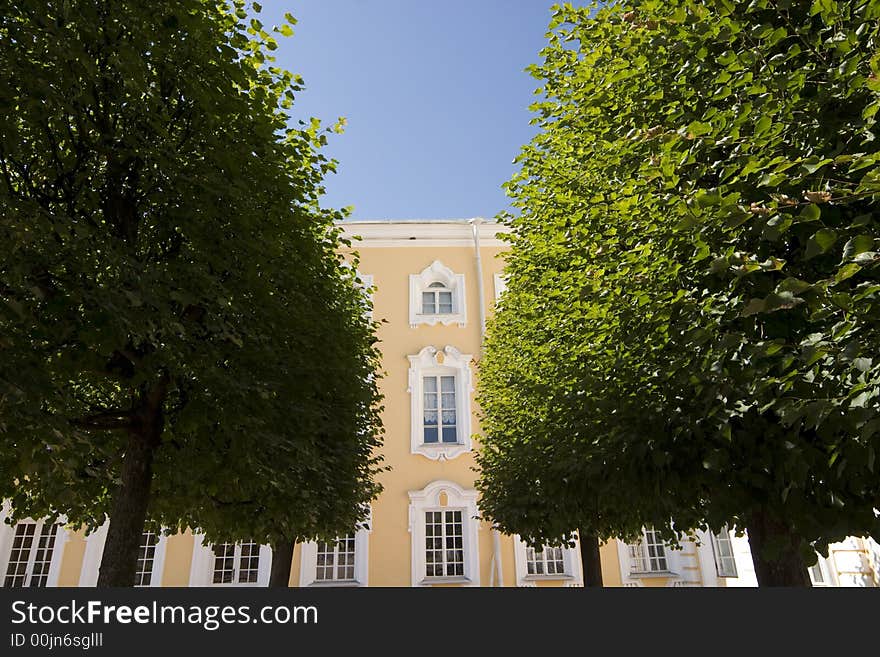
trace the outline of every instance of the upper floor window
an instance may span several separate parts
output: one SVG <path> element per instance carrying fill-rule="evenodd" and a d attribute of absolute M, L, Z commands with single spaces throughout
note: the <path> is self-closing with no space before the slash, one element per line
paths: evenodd
<path fill-rule="evenodd" d="M 506 289 L 507 289 L 507 276 L 502 273 L 495 273 L 493 276 L 495 302 L 497 303 Z"/>
<path fill-rule="evenodd" d="M 59 524 L 46 523 L 42 521 L 22 521 L 15 524 L 5 572 L 4 587 L 47 587 L 50 583 L 50 570 L 56 560 L 56 540 L 62 528 Z"/>
<path fill-rule="evenodd" d="M 653 527 L 643 528 L 641 540 L 628 545 L 630 560 L 630 573 L 636 573 L 669 572 L 669 567 L 665 544 L 660 535 Z"/>
<path fill-rule="evenodd" d="M 439 261 L 435 261 L 420 273 L 410 275 L 410 307 L 409 314 L 410 324 L 413 328 L 420 324 L 434 325 L 440 323 L 447 325 L 455 322 L 464 327 L 466 320 L 466 308 L 464 275 L 455 273 Z"/>
<path fill-rule="evenodd" d="M 430 484 L 423 490 L 410 492 L 410 531 L 412 535 L 412 569 L 413 585 L 429 585 L 433 583 L 454 582 L 478 586 L 479 580 L 477 534 L 479 526 L 476 502 L 477 494 L 476 490 L 466 490 L 451 482 L 439 481 Z"/>
<path fill-rule="evenodd" d="M 728 526 L 724 526 L 720 532 L 712 535 L 712 540 L 713 552 L 715 559 L 717 577 L 738 577 L 737 570 L 730 533 Z"/>
<path fill-rule="evenodd" d="M 455 375 L 446 375 L 440 376 L 432 375 L 423 377 L 423 393 L 424 397 L 423 412 L 423 439 L 426 444 L 441 442 L 446 443 L 457 443 L 458 439 L 456 426 L 457 416 L 455 386 Z"/>
<path fill-rule="evenodd" d="M 429 345 L 415 355 L 408 356 L 410 363 L 408 391 L 411 395 L 411 452 L 421 454 L 431 459 L 450 459 L 470 450 L 472 445 L 471 432 L 470 394 L 472 390 L 470 363 L 471 355 L 463 354 L 453 347 L 447 346 L 441 352 Z"/>
<path fill-rule="evenodd" d="M 421 311 L 422 315 L 451 314 L 453 311 L 453 303 L 452 292 L 442 282 L 434 282 L 429 285 L 428 290 L 422 292 L 422 307 Z"/>

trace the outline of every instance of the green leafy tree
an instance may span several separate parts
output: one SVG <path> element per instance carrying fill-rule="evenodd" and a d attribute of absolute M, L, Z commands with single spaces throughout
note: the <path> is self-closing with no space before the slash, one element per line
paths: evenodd
<path fill-rule="evenodd" d="M 544 97 L 534 106 L 541 131 L 520 155 L 521 170 L 508 186 L 521 215 L 506 219 L 515 228 L 508 268 L 512 276 L 501 310 L 490 328 L 479 393 L 487 438 L 480 457 L 483 509 L 504 528 L 540 542 L 584 528 L 604 538 L 633 536 L 650 523 L 672 538 L 698 528 L 717 530 L 727 523 L 748 531 L 760 584 L 809 585 L 805 569 L 828 544 L 850 535 L 879 535 L 880 481 L 875 460 L 880 444 L 880 331 L 877 196 L 880 191 L 880 155 L 874 137 L 880 87 L 879 4 L 865 1 L 669 1 L 619 2 L 589 9 L 557 6 L 541 64 L 532 68 Z"/>
<path fill-rule="evenodd" d="M 186 527 L 204 530 L 210 540 L 253 538 L 274 544 L 304 536 L 347 531 L 360 519 L 362 506 L 378 493 L 379 397 L 373 376 L 379 359 L 357 279 L 338 257 L 340 213 L 319 208 L 323 176 L 335 167 L 319 153 L 327 138 L 316 120 L 293 127 L 289 109 L 302 80 L 271 63 L 276 42 L 241 1 L 182 0 L 136 3 L 110 0 L 0 2 L 0 52 L 6 68 L 0 88 L 0 496 L 11 500 L 15 517 L 61 517 L 92 530 L 110 518 L 98 584 L 128 587 L 133 581 L 140 535 L 148 518 L 173 531 Z"/>

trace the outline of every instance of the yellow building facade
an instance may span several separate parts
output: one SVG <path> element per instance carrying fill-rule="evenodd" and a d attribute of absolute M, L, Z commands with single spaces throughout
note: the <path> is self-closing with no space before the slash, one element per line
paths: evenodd
<path fill-rule="evenodd" d="M 289 586 L 583 586 L 579 550 L 564 548 L 530 549 L 515 536 L 501 535 L 479 516 L 474 455 L 480 431 L 474 393 L 484 325 L 504 287 L 502 225 L 477 219 L 454 221 L 379 221 L 345 222 L 342 226 L 359 255 L 358 271 L 370 294 L 383 357 L 381 387 L 384 397 L 384 464 L 392 468 L 380 476 L 385 491 L 372 504 L 367 525 L 334 543 L 297 545 L 294 553 Z M 728 532 L 675 546 L 663 544 L 649 527 L 638 544 L 611 541 L 600 548 L 605 586 L 633 587 L 756 586 L 747 539 Z M 136 584 L 143 586 L 264 586 L 268 583 L 272 549 L 251 543 L 210 546 L 196 533 L 167 536 L 144 534 Z M 107 526 L 89 536 L 37 521 L 24 521 L 16 526 L 0 525 L 0 567 L 4 586 L 95 586 Z M 814 584 L 822 586 L 880 586 L 880 548 L 871 540 L 854 538 L 838 545 L 810 571 Z"/>

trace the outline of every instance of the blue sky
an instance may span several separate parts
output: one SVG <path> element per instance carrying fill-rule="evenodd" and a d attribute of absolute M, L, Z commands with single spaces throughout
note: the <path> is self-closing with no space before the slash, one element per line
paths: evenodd
<path fill-rule="evenodd" d="M 281 25 L 286 11 L 298 18 L 292 38 L 279 38 L 276 63 L 304 77 L 305 89 L 298 95 L 293 112 L 297 118 L 319 117 L 327 126 L 343 115 L 348 121 L 343 135 L 331 135 L 326 154 L 339 161 L 338 173 L 327 177 L 325 207 L 354 206 L 353 219 L 451 218 L 490 217 L 509 206 L 501 186 L 516 171 L 511 161 L 534 134 L 528 109 L 539 83 L 523 71 L 527 65 L 538 62 L 553 2 L 540 0 L 263 0 L 261 19 L 266 26 Z"/>

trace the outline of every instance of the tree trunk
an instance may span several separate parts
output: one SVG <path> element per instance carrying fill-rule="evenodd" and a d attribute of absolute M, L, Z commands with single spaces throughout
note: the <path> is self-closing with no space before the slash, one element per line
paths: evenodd
<path fill-rule="evenodd" d="M 600 555 L 600 544 L 597 536 L 588 534 L 581 533 L 579 543 L 582 562 L 584 583 L 584 587 L 603 587 L 603 582 Z"/>
<path fill-rule="evenodd" d="M 752 515 L 747 526 L 748 538 L 758 583 L 760 587 L 771 586 L 810 587 L 811 583 L 800 549 L 801 545 L 800 540 L 793 536 L 790 530 L 783 522 L 763 510 Z M 773 558 L 768 558 L 768 553 Z"/>
<path fill-rule="evenodd" d="M 150 498 L 154 452 L 160 443 L 163 426 L 162 406 L 168 382 L 164 379 L 145 393 L 129 432 L 128 443 L 122 462 L 121 482 L 114 496 L 98 579 L 97 587 L 134 587 L 139 550 Z"/>
<path fill-rule="evenodd" d="M 289 584 L 294 548 L 294 541 L 282 540 L 272 546 L 272 557 L 270 577 L 268 587 L 288 588 Z"/>

